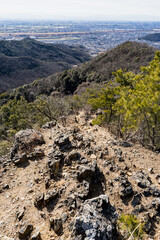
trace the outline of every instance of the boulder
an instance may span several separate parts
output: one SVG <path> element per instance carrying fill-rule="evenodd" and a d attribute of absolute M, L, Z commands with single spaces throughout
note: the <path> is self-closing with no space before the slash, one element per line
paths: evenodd
<path fill-rule="evenodd" d="M 77 180 L 81 182 L 84 180 L 90 180 L 94 175 L 95 177 L 97 167 L 96 160 L 94 163 L 86 165 L 83 165 L 79 166 L 77 174 Z"/>
<path fill-rule="evenodd" d="M 34 146 L 40 145 L 45 143 L 43 137 L 43 135 L 38 131 L 36 131 L 32 129 L 25 129 L 27 130 L 22 130 L 17 133 L 16 132 L 15 138 L 14 145 L 11 150 L 10 157 L 14 162 L 19 163 L 26 161 L 26 154 L 29 150 L 30 153 L 36 147 Z"/>
<path fill-rule="evenodd" d="M 101 195 L 97 197 L 92 199 L 86 200 L 75 217 L 74 221 L 71 223 L 70 228 L 71 232 L 70 239 L 74 240 L 81 239 L 90 240 L 94 239 L 105 240 L 117 240 L 117 238 L 116 221 L 118 216 L 115 210 L 111 205 L 109 201 L 108 196 L 104 195 Z"/>

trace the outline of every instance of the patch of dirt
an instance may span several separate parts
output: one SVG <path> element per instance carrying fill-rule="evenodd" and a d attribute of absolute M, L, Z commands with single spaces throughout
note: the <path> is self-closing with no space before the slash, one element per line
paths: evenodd
<path fill-rule="evenodd" d="M 60 133 L 68 134 L 72 145 L 76 142 L 76 147 L 61 150 L 66 157 L 74 148 L 82 157 L 83 161 L 87 160 L 90 163 L 97 162 L 97 166 L 100 172 L 99 179 L 104 193 L 108 195 L 111 203 L 116 209 L 119 214 L 123 213 L 131 213 L 136 208 L 131 204 L 135 195 L 140 193 L 141 197 L 141 204 L 146 209 L 145 212 L 148 212 L 147 205 L 150 205 L 153 199 L 159 197 L 153 196 L 144 197 L 144 189 L 139 187 L 133 177 L 134 173 L 140 171 L 145 171 L 149 176 L 153 184 L 160 189 L 160 179 L 158 175 L 160 174 L 160 154 L 146 149 L 137 143 L 127 147 L 122 146 L 122 140 L 116 138 L 108 132 L 106 128 L 97 126 L 91 127 L 84 113 L 80 112 L 75 121 L 75 116 L 68 117 L 66 127 L 60 123 L 56 126 L 50 129 L 40 130 L 46 143 L 38 147 L 44 151 L 44 156 L 42 159 L 30 160 L 27 166 L 16 166 L 11 162 L 5 163 L 0 166 L 0 235 L 11 237 L 18 240 L 17 235 L 23 221 L 28 221 L 32 223 L 33 227 L 39 231 L 43 240 L 65 239 L 69 239 L 70 234 L 69 227 L 75 215 L 79 209 L 77 205 L 74 208 L 74 198 L 77 192 L 80 184 L 76 178 L 78 169 L 80 163 L 72 160 L 72 164 L 68 166 L 65 164 L 62 165 L 62 173 L 54 178 L 50 177 L 48 169 L 48 159 L 49 153 L 56 152 L 54 140 Z M 46 194 L 48 190 L 57 189 L 59 195 L 58 200 L 48 206 L 43 205 L 41 209 L 37 209 L 34 204 L 36 196 L 40 193 Z M 131 184 L 134 192 L 135 193 L 124 200 L 119 196 L 120 183 L 119 178 L 124 175 Z M 64 213 L 68 216 L 63 225 L 63 230 L 59 236 L 50 227 L 49 221 L 50 217 L 61 217 Z M 155 234 L 151 237 L 156 240 L 160 239 L 159 225 L 157 220 L 156 225 Z M 19 221 L 16 216 L 18 211 L 24 207 L 24 215 Z M 98 191 L 99 184 L 92 184 L 91 192 Z M 83 137 L 83 141 L 73 139 L 76 133 L 79 138 Z M 143 217 L 143 212 L 139 212 L 139 218 Z M 117 154 L 117 150 L 123 159 L 121 160 Z M 46 187 L 47 178 L 50 186 Z M 69 202 L 73 198 L 73 201 Z"/>

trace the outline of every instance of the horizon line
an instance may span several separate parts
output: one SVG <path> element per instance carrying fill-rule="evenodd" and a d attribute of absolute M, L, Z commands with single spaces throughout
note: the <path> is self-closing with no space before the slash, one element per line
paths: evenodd
<path fill-rule="evenodd" d="M 126 19 L 53 19 L 49 18 L 47 19 L 43 18 L 45 19 L 39 18 L 40 19 L 36 18 L 37 19 L 32 18 L 28 19 L 30 18 L 16 18 L 18 19 L 12 18 L 0 18 L 0 21 L 16 21 L 14 22 L 19 21 L 30 22 L 34 21 L 35 23 L 35 21 L 42 22 L 48 21 L 49 23 L 49 21 L 66 22 L 160 22 L 160 19 L 134 19 L 130 20 Z"/>

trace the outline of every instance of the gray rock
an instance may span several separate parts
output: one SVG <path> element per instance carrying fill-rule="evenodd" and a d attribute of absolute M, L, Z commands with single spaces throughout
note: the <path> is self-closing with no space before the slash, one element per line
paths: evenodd
<path fill-rule="evenodd" d="M 158 198 L 154 198 L 156 199 L 153 199 L 151 204 L 155 209 L 157 212 L 158 213 L 160 214 L 160 199 Z"/>
<path fill-rule="evenodd" d="M 79 166 L 79 168 L 77 174 L 77 180 L 81 182 L 81 181 L 90 179 L 91 178 L 95 175 L 97 167 L 97 165 L 95 161 L 94 163 L 93 163 L 89 165 L 83 165 Z"/>
<path fill-rule="evenodd" d="M 151 195 L 153 195 L 155 197 L 160 197 L 160 189 L 157 188 L 157 186 L 153 185 L 150 186 L 150 191 Z"/>
<path fill-rule="evenodd" d="M 39 150 L 39 151 L 34 150 L 35 146 L 40 145 L 45 143 L 43 137 L 41 133 L 32 129 L 25 129 L 27 130 L 22 130 L 15 135 L 15 139 L 13 148 L 11 150 L 10 157 L 12 161 L 15 165 L 20 165 L 28 161 L 28 159 L 34 159 L 38 157 L 42 157 L 44 155 L 43 151 Z"/>
<path fill-rule="evenodd" d="M 44 193 L 41 193 L 37 195 L 34 202 L 35 207 L 39 208 L 43 206 L 44 200 Z"/>
<path fill-rule="evenodd" d="M 152 196 L 151 195 L 151 193 L 149 188 L 147 188 L 143 191 L 143 195 L 146 197 Z"/>
<path fill-rule="evenodd" d="M 142 204 L 140 204 L 136 206 L 132 212 L 132 214 L 138 216 L 139 214 L 140 213 L 144 211 L 145 211 L 145 210 Z"/>
<path fill-rule="evenodd" d="M 14 158 L 12 160 L 15 165 L 18 165 L 23 163 L 27 161 L 28 159 L 27 158 L 27 154 L 25 153 L 21 153 L 23 154 L 15 154 Z"/>
<path fill-rule="evenodd" d="M 49 171 L 51 178 L 55 178 L 58 177 L 58 176 L 61 171 L 61 167 L 62 167 L 61 163 L 62 163 L 61 159 L 52 159 L 54 160 L 49 160 L 48 163 Z"/>
<path fill-rule="evenodd" d="M 122 156 L 122 152 L 123 153 L 121 148 L 117 148 L 119 149 L 115 149 L 115 152 L 117 156 Z"/>
<path fill-rule="evenodd" d="M 145 232 L 149 233 L 152 227 L 152 221 L 149 214 L 148 213 L 143 216 L 143 221 L 144 223 L 143 228 Z"/>
<path fill-rule="evenodd" d="M 55 200 L 58 196 L 58 192 L 55 190 L 51 190 L 47 192 L 44 197 L 44 203 L 47 204 L 51 202 L 49 201 Z"/>
<path fill-rule="evenodd" d="M 133 198 L 132 202 L 131 203 L 133 207 L 134 205 L 134 207 L 140 204 L 142 196 L 141 198 L 141 194 L 136 194 Z"/>
<path fill-rule="evenodd" d="M 80 199 L 84 199 L 85 200 L 86 199 L 88 195 L 90 190 L 90 186 L 89 182 L 88 182 L 85 180 L 84 179 L 82 183 L 82 187 L 80 191 L 79 193 L 78 191 L 78 196 Z"/>
<path fill-rule="evenodd" d="M 73 151 L 69 153 L 67 157 L 66 157 L 64 161 L 67 166 L 68 164 L 68 166 L 72 164 L 72 161 L 75 161 L 80 159 L 81 155 L 76 151 Z"/>
<path fill-rule="evenodd" d="M 152 183 L 152 182 L 148 175 L 145 171 L 137 171 L 139 172 L 135 172 L 133 175 L 133 179 L 135 179 L 139 187 L 144 188 L 149 188 Z"/>
<path fill-rule="evenodd" d="M 38 231 L 31 236 L 31 240 L 42 240 L 41 235 L 39 231 Z"/>
<path fill-rule="evenodd" d="M 126 141 L 121 141 L 120 144 L 120 146 L 125 147 L 132 147 L 134 145 Z"/>
<path fill-rule="evenodd" d="M 19 239 L 28 239 L 30 237 L 31 233 L 33 230 L 33 225 L 28 223 L 24 223 L 26 224 L 20 229 L 18 233 Z"/>
<path fill-rule="evenodd" d="M 58 136 L 57 137 L 54 142 L 54 143 L 60 147 L 66 146 L 71 144 L 70 143 L 69 136 L 63 133 L 62 133 Z"/>
<path fill-rule="evenodd" d="M 79 239 L 90 240 L 98 239 L 101 240 L 117 240 L 117 238 L 116 221 L 118 216 L 114 209 L 111 205 L 109 201 L 108 196 L 104 195 L 99 195 L 101 196 L 88 200 L 86 200 L 75 217 L 74 221 L 72 222 L 70 226 L 71 234 L 70 239 L 75 240 Z"/>
<path fill-rule="evenodd" d="M 121 156 L 118 157 L 119 162 L 124 162 L 125 161 L 123 157 Z"/>
<path fill-rule="evenodd" d="M 11 150 L 10 156 L 12 160 L 15 156 L 15 155 L 19 153 L 19 151 L 23 152 L 23 151 L 25 152 L 34 148 L 35 146 L 40 145 L 45 143 L 43 137 L 43 135 L 38 131 L 36 131 L 32 129 L 25 129 L 27 130 L 22 130 L 17 133 L 16 132 L 15 138 L 14 145 L 12 149 Z"/>
<path fill-rule="evenodd" d="M 9 189 L 9 185 L 8 184 L 4 184 L 2 188 L 4 190 Z"/>
<path fill-rule="evenodd" d="M 51 178 L 55 178 L 58 177 L 59 173 L 61 173 L 62 168 L 64 160 L 64 154 L 58 150 L 57 151 L 53 151 L 49 154 L 48 155 L 48 166 Z"/>
<path fill-rule="evenodd" d="M 33 160 L 37 159 L 38 158 L 42 158 L 44 155 L 44 151 L 41 149 L 37 149 L 35 150 L 28 155 L 27 156 L 28 159 Z"/>
<path fill-rule="evenodd" d="M 23 208 L 19 208 L 16 213 L 16 217 L 20 222 L 24 216 L 26 208 L 27 207 L 21 207 Z"/>
<path fill-rule="evenodd" d="M 42 127 L 43 129 L 47 129 L 48 128 L 49 129 L 54 127 L 55 125 L 56 127 L 56 121 L 52 121 L 48 122 L 44 125 Z"/>
<path fill-rule="evenodd" d="M 65 223 L 68 217 L 68 214 L 64 213 L 63 213 L 61 217 L 62 221 L 62 223 Z"/>
<path fill-rule="evenodd" d="M 132 185 L 131 184 L 126 177 L 121 177 L 119 181 L 120 183 L 119 190 L 119 194 L 121 198 L 125 200 L 126 198 L 130 197 L 133 193 Z"/>
<path fill-rule="evenodd" d="M 60 218 L 50 218 L 50 227 L 54 229 L 52 230 L 54 230 L 56 234 L 60 234 L 63 230 L 62 219 Z"/>

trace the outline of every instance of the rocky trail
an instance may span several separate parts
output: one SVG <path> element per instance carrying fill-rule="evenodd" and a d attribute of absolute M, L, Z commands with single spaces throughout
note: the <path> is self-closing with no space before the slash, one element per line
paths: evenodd
<path fill-rule="evenodd" d="M 45 125 L 40 131 L 30 130 L 23 130 L 16 134 L 14 146 L 11 151 L 11 156 L 5 156 L 0 158 L 0 240 L 16 240 L 20 239 L 45 240 L 95 240 L 99 239 L 113 240 L 120 239 L 116 222 L 120 214 L 133 214 L 137 216 L 145 223 L 144 228 L 146 232 L 146 240 L 153 239 L 160 240 L 160 153 L 151 151 L 142 147 L 141 145 L 128 142 L 116 138 L 108 132 L 106 128 L 95 126 L 90 126 L 90 122 L 82 111 L 78 116 L 69 116 L 65 125 L 60 123 L 56 124 L 52 122 Z"/>

